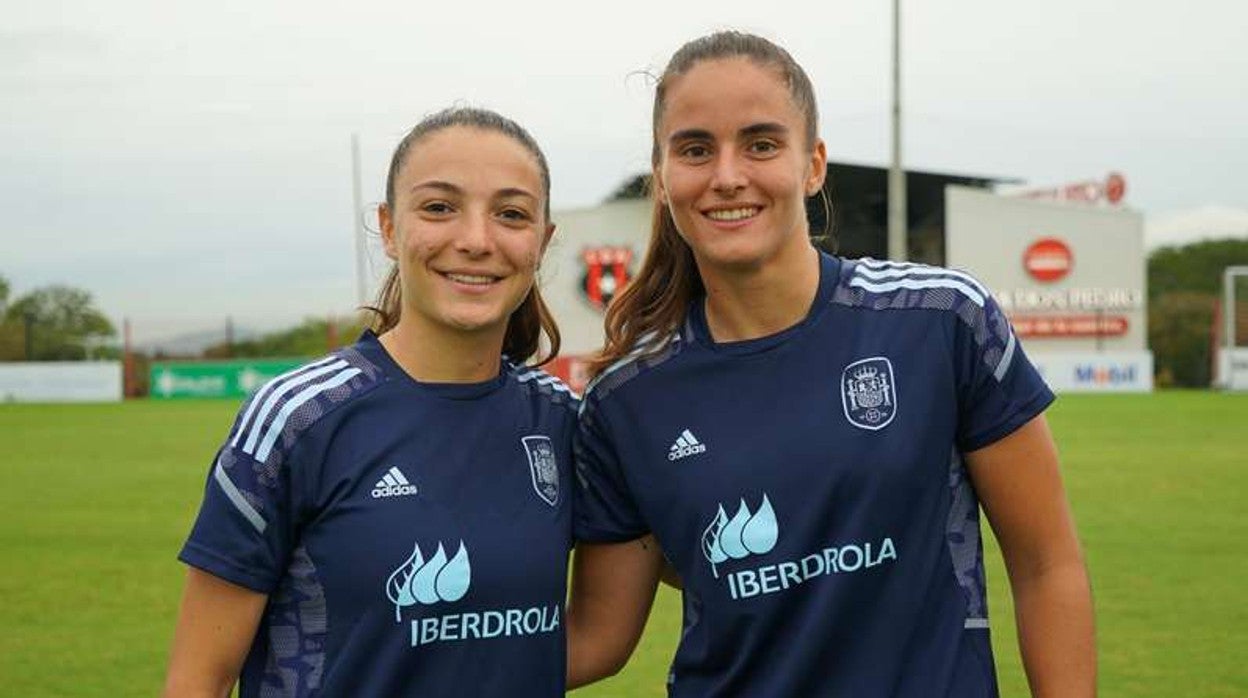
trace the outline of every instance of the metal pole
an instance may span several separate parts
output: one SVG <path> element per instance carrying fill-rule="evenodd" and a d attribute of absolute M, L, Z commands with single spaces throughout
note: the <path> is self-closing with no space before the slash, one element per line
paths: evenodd
<path fill-rule="evenodd" d="M 1223 339 L 1224 347 L 1217 364 L 1220 368 L 1219 382 L 1224 389 L 1230 389 L 1234 379 L 1234 367 L 1232 351 L 1235 343 L 1233 323 L 1234 314 L 1233 267 L 1229 267 L 1224 270 L 1223 280 L 1224 296 L 1222 312 L 1223 316 Z"/>
<path fill-rule="evenodd" d="M 367 302 L 367 290 L 365 266 L 365 261 L 367 246 L 362 218 L 363 210 L 361 191 L 360 156 L 360 150 L 358 133 L 352 133 L 351 139 L 352 157 L 353 219 L 353 232 L 355 239 L 356 267 L 357 306 L 363 307 Z"/>
<path fill-rule="evenodd" d="M 888 191 L 888 258 L 895 261 L 904 261 L 907 257 L 907 223 L 905 172 L 902 165 L 901 124 L 900 49 L 900 0 L 893 0 L 892 91 L 892 160 L 889 172 Z"/>

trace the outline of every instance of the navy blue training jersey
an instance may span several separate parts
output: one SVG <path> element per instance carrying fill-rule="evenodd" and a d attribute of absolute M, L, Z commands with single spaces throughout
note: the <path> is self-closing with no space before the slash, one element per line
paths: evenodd
<path fill-rule="evenodd" d="M 624 542 L 651 531 L 684 581 L 684 628 L 668 681 L 670 696 L 973 698 L 998 695 L 989 638 L 978 506 L 961 454 L 992 444 L 1040 413 L 1054 399 L 1019 347 L 1004 315 L 983 287 L 970 276 L 941 268 L 821 257 L 820 287 L 808 317 L 788 330 L 756 340 L 717 344 L 711 340 L 700 301 L 693 304 L 683 330 L 658 353 L 622 362 L 600 378 L 584 399 L 575 447 L 579 475 L 575 536 L 590 542 Z"/>
<path fill-rule="evenodd" d="M 565 691 L 565 640 L 562 616 L 571 533 L 570 445 L 577 401 L 559 381 L 538 370 L 504 364 L 497 378 L 478 384 L 428 384 L 415 381 L 393 362 L 371 332 L 355 345 L 271 381 L 246 403 L 211 468 L 202 509 L 179 559 L 223 579 L 270 596 L 240 679 L 240 696 L 561 696 Z"/>

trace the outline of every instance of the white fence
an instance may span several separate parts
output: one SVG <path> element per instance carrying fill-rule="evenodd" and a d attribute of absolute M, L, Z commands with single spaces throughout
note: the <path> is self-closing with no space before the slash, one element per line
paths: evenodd
<path fill-rule="evenodd" d="M 114 402 L 123 400 L 123 364 L 117 361 L 97 362 L 42 362 L 0 363 L 0 402 Z"/>

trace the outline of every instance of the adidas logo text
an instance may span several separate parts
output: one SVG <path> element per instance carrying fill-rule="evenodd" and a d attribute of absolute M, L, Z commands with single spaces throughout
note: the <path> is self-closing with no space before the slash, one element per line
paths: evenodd
<path fill-rule="evenodd" d="M 389 497 L 416 495 L 418 490 L 415 485 L 412 485 L 397 467 L 391 467 L 385 476 L 377 482 L 371 492 L 371 496 L 375 499 Z"/>
<path fill-rule="evenodd" d="M 669 461 L 675 461 L 690 456 L 707 452 L 707 446 L 699 442 L 687 428 L 677 439 L 670 448 L 668 457 Z"/>
<path fill-rule="evenodd" d="M 373 489 L 370 495 L 374 498 L 378 498 L 407 495 L 414 495 L 417 491 L 416 487 L 411 485 L 405 485 L 403 486 L 387 486 Z"/>

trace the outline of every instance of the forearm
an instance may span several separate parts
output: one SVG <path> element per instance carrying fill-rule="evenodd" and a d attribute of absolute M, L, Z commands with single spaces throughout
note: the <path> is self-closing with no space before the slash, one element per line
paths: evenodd
<path fill-rule="evenodd" d="M 603 633 L 595 633 L 570 610 L 567 619 L 568 646 L 567 669 L 567 690 L 572 690 L 614 675 L 622 669 L 631 653 L 631 648 L 621 648 Z"/>
<path fill-rule="evenodd" d="M 623 668 L 642 634 L 656 590 L 662 558 L 659 549 L 652 536 L 646 536 L 634 541 L 615 544 L 578 544 L 573 559 L 573 572 L 565 625 L 568 639 L 567 686 L 569 690 L 613 675 Z"/>
<path fill-rule="evenodd" d="M 1089 698 L 1096 695 L 1096 671 L 1097 667 L 1093 607 L 1087 572 L 1082 561 L 1076 560 L 1012 580 L 1019 642 L 1024 666 L 1034 698 Z"/>

